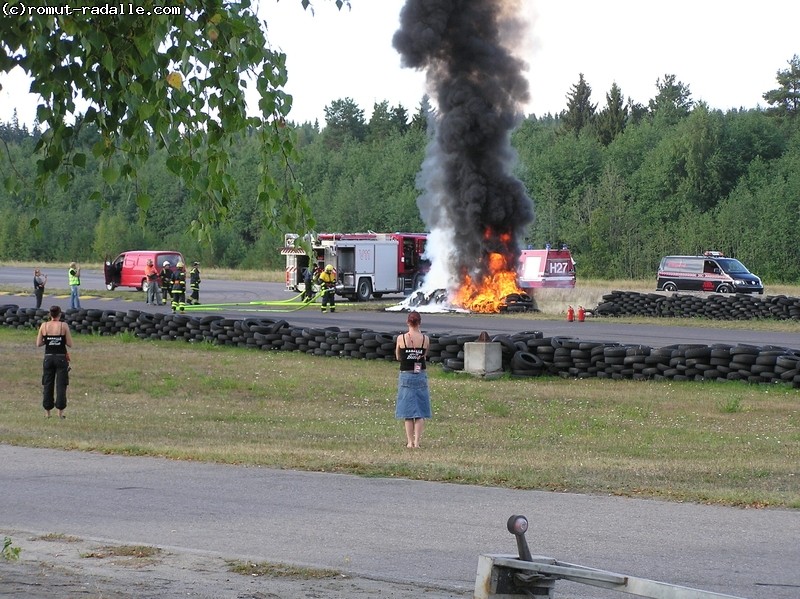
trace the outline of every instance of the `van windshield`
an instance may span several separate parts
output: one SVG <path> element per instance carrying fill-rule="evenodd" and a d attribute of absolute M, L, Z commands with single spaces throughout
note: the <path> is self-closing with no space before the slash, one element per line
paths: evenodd
<path fill-rule="evenodd" d="M 170 265 L 173 269 L 179 261 L 182 261 L 182 256 L 177 253 L 159 253 L 156 259 L 156 263 L 161 267 L 164 261 L 168 261 Z"/>
<path fill-rule="evenodd" d="M 724 272 L 731 274 L 742 273 L 749 273 L 748 269 L 739 261 L 735 259 L 725 258 L 717 258 L 718 263 Z"/>

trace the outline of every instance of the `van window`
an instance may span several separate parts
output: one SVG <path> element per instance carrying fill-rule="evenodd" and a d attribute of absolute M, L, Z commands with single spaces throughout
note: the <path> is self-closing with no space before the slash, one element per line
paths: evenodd
<path fill-rule="evenodd" d="M 723 271 L 730 274 L 745 273 L 749 273 L 748 269 L 739 261 L 735 259 L 729 258 L 718 259 L 718 261 Z"/>
<path fill-rule="evenodd" d="M 702 272 L 703 265 L 702 261 L 695 258 L 678 256 L 664 258 L 661 270 L 664 270 L 674 272 L 697 273 Z"/>
<path fill-rule="evenodd" d="M 159 253 L 156 258 L 155 262 L 160 268 L 166 260 L 170 265 L 174 269 L 179 261 L 183 261 L 182 256 L 178 253 L 166 252 L 164 253 Z"/>

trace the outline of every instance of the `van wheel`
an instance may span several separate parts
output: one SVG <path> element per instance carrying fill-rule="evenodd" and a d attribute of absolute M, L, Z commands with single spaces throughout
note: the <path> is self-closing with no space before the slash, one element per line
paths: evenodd
<path fill-rule="evenodd" d="M 663 285 L 662 290 L 668 292 L 673 292 L 677 291 L 677 287 L 675 283 L 672 282 L 668 282 Z"/>
<path fill-rule="evenodd" d="M 106 289 L 109 291 L 113 291 L 115 289 L 116 285 L 113 283 L 107 283 L 106 285 Z"/>
<path fill-rule="evenodd" d="M 145 292 L 146 293 L 147 293 L 149 285 L 147 279 L 143 279 L 142 282 L 141 287 L 138 289 Z"/>
<path fill-rule="evenodd" d="M 372 293 L 372 286 L 370 280 L 367 278 L 360 278 L 356 291 L 356 297 L 358 301 L 368 301 Z"/>
<path fill-rule="evenodd" d="M 731 287 L 727 284 L 722 284 L 717 288 L 717 292 L 720 293 L 730 293 L 733 291 Z"/>

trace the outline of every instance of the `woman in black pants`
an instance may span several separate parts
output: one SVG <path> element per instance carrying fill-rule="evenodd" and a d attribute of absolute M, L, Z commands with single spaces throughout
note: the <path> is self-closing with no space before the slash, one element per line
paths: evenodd
<path fill-rule="evenodd" d="M 60 306 L 54 305 L 49 310 L 50 320 L 43 322 L 38 331 L 36 343 L 37 347 L 45 347 L 42 382 L 43 388 L 43 406 L 49 419 L 52 408 L 57 408 L 59 418 L 65 418 L 64 412 L 67 403 L 66 390 L 69 383 L 68 376 L 69 365 L 68 348 L 72 348 L 72 339 L 68 325 L 62 321 L 62 312 Z"/>

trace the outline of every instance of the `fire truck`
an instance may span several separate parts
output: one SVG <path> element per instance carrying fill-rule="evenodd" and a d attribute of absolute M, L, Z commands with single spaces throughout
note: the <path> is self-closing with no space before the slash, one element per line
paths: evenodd
<path fill-rule="evenodd" d="M 380 298 L 385 294 L 402 293 L 407 294 L 421 286 L 422 279 L 429 266 L 429 262 L 423 258 L 427 236 L 423 233 L 347 233 L 321 233 L 305 239 L 310 244 L 313 255 L 309 256 L 297 242 L 298 236 L 294 234 L 286 234 L 281 254 L 286 256 L 286 289 L 300 292 L 305 289 L 304 275 L 305 269 L 317 267 L 324 268 L 328 263 L 334 266 L 337 280 L 336 293 L 354 301 L 368 301 L 371 297 Z"/>
<path fill-rule="evenodd" d="M 546 288 L 574 288 L 576 280 L 575 263 L 568 248 L 556 249 L 549 248 L 541 249 L 526 249 L 521 252 L 518 274 L 518 284 L 523 289 Z"/>

